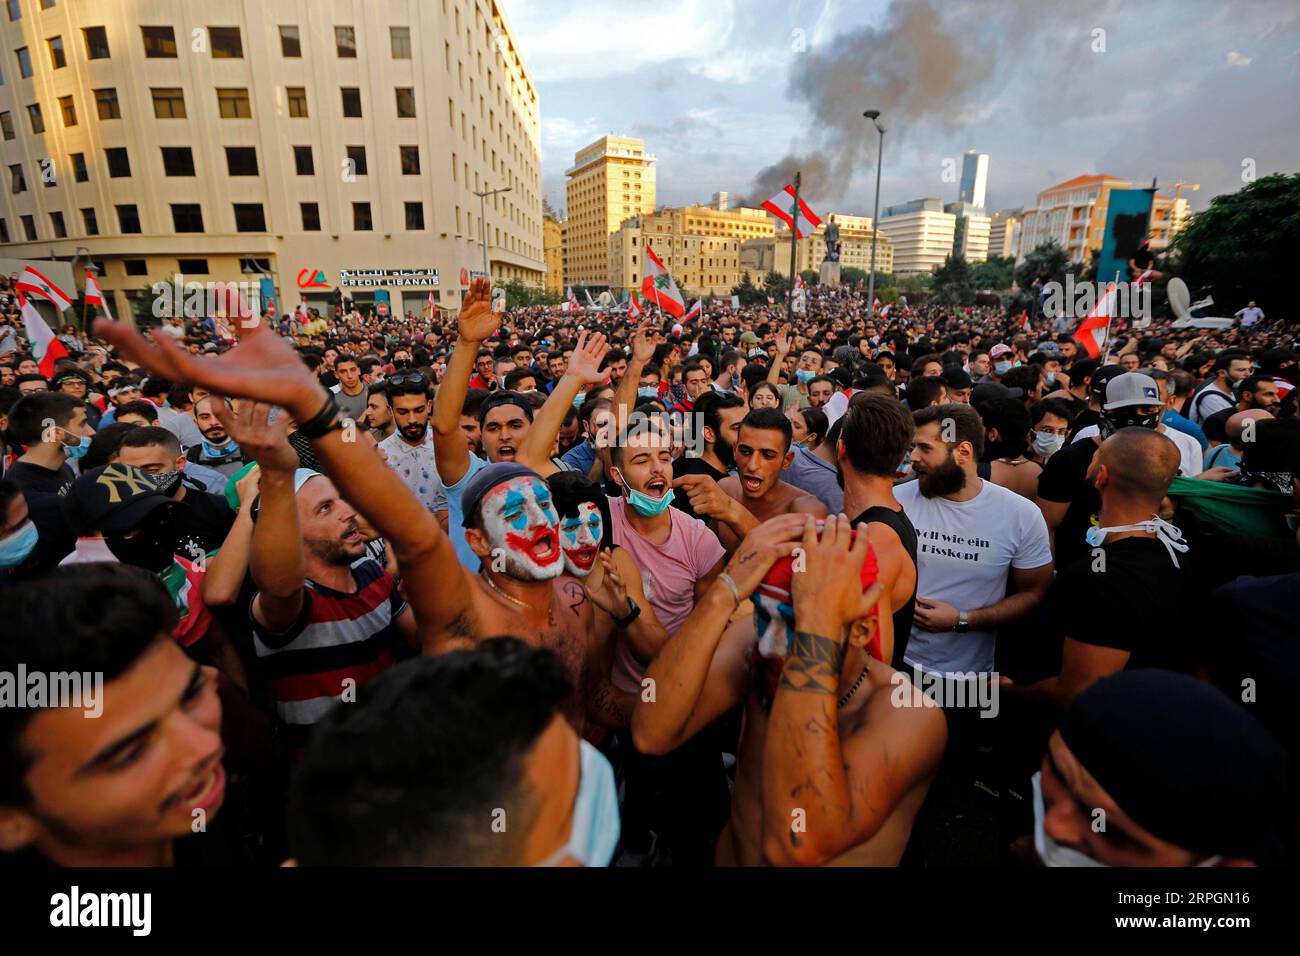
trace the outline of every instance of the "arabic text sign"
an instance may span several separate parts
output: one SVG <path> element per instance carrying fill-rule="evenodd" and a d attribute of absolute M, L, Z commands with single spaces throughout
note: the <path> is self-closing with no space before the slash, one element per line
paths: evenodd
<path fill-rule="evenodd" d="M 376 287 L 438 286 L 440 281 L 437 268 L 406 269 L 340 270 L 339 286 L 343 288 Z"/>

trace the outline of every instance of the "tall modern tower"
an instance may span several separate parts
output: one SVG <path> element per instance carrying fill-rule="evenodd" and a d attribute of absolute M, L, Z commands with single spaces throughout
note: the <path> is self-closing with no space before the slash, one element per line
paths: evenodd
<path fill-rule="evenodd" d="M 959 197 L 960 202 L 980 207 L 985 207 L 989 155 L 970 149 L 964 154 Z"/>

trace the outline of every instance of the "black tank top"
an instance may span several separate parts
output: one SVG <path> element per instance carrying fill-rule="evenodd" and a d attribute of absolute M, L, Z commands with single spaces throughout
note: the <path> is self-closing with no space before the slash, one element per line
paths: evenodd
<path fill-rule="evenodd" d="M 894 531 L 910 557 L 915 570 L 917 563 L 917 537 L 914 527 L 902 509 L 895 511 L 883 506 L 874 506 L 865 510 L 851 523 L 855 526 L 860 523 L 881 523 Z M 905 665 L 903 660 L 913 621 L 916 594 L 915 583 L 913 591 L 907 602 L 893 612 L 894 650 L 891 664 L 895 669 L 903 670 Z"/>
<path fill-rule="evenodd" d="M 977 463 L 977 476 L 986 481 L 991 480 L 991 461 L 982 461 Z"/>

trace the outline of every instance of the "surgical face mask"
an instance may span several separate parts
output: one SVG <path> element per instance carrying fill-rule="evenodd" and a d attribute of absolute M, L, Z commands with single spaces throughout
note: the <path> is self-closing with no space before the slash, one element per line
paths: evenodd
<path fill-rule="evenodd" d="M 816 377 L 817 373 L 815 370 L 801 369 L 796 369 L 796 377 L 799 383 L 806 384 Z"/>
<path fill-rule="evenodd" d="M 22 564 L 32 552 L 38 541 L 38 532 L 34 523 L 29 519 L 21 528 L 4 538 L 0 540 L 0 568 L 12 568 Z"/>
<path fill-rule="evenodd" d="M 615 780 L 612 768 L 607 759 L 593 746 L 585 740 L 580 740 L 580 778 L 578 791 L 573 810 L 573 823 L 567 843 L 536 866 L 553 866 L 569 856 L 584 866 L 605 867 L 611 862 L 621 831 Z"/>
<path fill-rule="evenodd" d="M 1102 867 L 1109 866 L 1077 850 L 1057 843 L 1045 830 L 1045 803 L 1042 795 L 1040 771 L 1032 777 L 1034 824 L 1034 841 L 1037 854 L 1044 865 L 1050 867 Z"/>
<path fill-rule="evenodd" d="M 1035 431 L 1032 444 L 1033 449 L 1037 454 L 1045 459 L 1049 458 L 1064 446 L 1065 436 L 1055 434 L 1048 432 Z"/>
<path fill-rule="evenodd" d="M 993 368 L 996 375 L 1002 376 L 1008 373 L 1013 368 L 1013 363 L 1009 361 L 999 361 L 994 364 Z"/>
<path fill-rule="evenodd" d="M 1096 548 L 1101 546 L 1109 533 L 1132 531 L 1140 531 L 1154 533 L 1159 541 L 1164 544 L 1175 567 L 1180 567 L 1176 552 L 1186 552 L 1189 546 L 1184 542 L 1181 530 L 1157 516 L 1153 515 L 1151 519 L 1139 523 L 1121 526 L 1106 527 L 1092 526 L 1086 530 L 1085 539 L 1089 547 Z"/>
<path fill-rule="evenodd" d="M 617 475 L 624 486 L 628 502 L 640 515 L 647 517 L 654 517 L 664 513 L 671 505 L 674 495 L 674 490 L 670 486 L 661 498 L 657 499 L 640 491 L 630 488 L 620 470 Z"/>
<path fill-rule="evenodd" d="M 1044 376 L 1044 385 L 1048 387 L 1054 386 L 1056 384 L 1057 376 L 1053 373 L 1049 373 Z"/>
<path fill-rule="evenodd" d="M 79 440 L 79 444 L 71 446 L 64 444 L 63 450 L 68 459 L 79 459 L 85 456 L 89 449 L 91 442 L 91 438 L 83 435 Z M 69 434 L 65 430 L 65 434 Z"/>
<path fill-rule="evenodd" d="M 643 399 L 654 400 L 658 398 L 658 391 L 656 387 L 652 386 L 643 386 L 638 388 L 637 394 L 639 399 Z"/>

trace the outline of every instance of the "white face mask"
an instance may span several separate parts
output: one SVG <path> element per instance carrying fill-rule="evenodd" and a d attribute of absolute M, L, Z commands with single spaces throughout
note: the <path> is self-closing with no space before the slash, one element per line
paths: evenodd
<path fill-rule="evenodd" d="M 1105 541 L 1107 535 L 1114 532 L 1139 531 L 1154 533 L 1165 546 L 1175 567 L 1180 567 L 1176 552 L 1186 552 L 1189 546 L 1184 542 L 1180 529 L 1155 515 L 1150 519 L 1140 523 L 1121 526 L 1105 527 L 1092 526 L 1088 528 L 1085 534 L 1086 543 L 1093 548 L 1100 547 Z"/>
<path fill-rule="evenodd" d="M 1048 432 L 1041 432 L 1035 431 L 1032 444 L 1034 451 L 1045 459 L 1049 458 L 1063 447 L 1066 437 Z"/>

